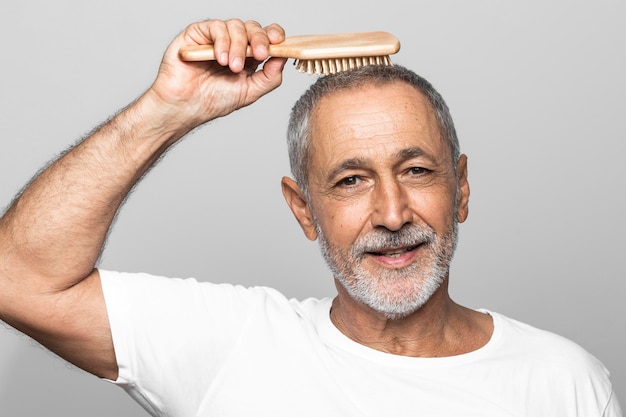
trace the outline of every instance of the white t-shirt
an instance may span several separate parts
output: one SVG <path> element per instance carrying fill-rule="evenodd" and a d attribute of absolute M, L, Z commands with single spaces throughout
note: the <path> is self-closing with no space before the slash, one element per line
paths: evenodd
<path fill-rule="evenodd" d="M 383 353 L 352 341 L 335 328 L 329 317 L 331 299 L 289 300 L 275 290 L 261 287 L 250 288 L 152 276 L 100 271 L 119 369 L 118 384 L 154 416 L 361 416 L 538 417 L 542 416 L 621 417 L 618 401 L 613 395 L 607 370 L 597 359 L 569 340 L 488 311 L 494 322 L 494 334 L 485 346 L 471 353 L 443 358 L 415 358 Z"/>

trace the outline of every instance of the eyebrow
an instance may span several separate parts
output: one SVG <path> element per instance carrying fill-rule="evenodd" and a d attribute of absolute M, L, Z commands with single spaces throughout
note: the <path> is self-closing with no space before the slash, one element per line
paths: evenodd
<path fill-rule="evenodd" d="M 343 161 L 328 174 L 328 181 L 331 182 L 343 171 L 353 169 L 361 169 L 369 165 L 368 160 L 361 158 L 351 158 Z M 435 162 L 434 158 L 420 147 L 409 148 L 403 149 L 396 153 L 395 157 L 397 161 L 403 162 L 411 159 L 420 157 L 425 158 L 432 162 Z"/>
<path fill-rule="evenodd" d="M 404 149 L 400 151 L 396 154 L 396 158 L 401 161 L 409 160 L 409 159 L 421 157 L 426 157 L 432 160 L 432 157 L 428 154 L 421 148 L 417 147 L 412 148 Z"/>
<path fill-rule="evenodd" d="M 344 160 L 341 164 L 336 167 L 329 173 L 327 178 L 328 182 L 332 182 L 340 173 L 346 170 L 363 168 L 363 167 L 368 165 L 367 161 L 361 158 L 349 158 L 351 159 Z"/>

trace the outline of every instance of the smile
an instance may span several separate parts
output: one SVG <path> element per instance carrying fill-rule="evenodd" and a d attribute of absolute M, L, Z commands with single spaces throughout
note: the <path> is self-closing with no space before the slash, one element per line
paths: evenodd
<path fill-rule="evenodd" d="M 402 248 L 391 249 L 382 251 L 376 251 L 368 252 L 372 255 L 377 256 L 381 256 L 393 258 L 397 258 L 408 252 L 410 252 L 418 248 L 422 244 L 418 244 L 413 246 Z"/>

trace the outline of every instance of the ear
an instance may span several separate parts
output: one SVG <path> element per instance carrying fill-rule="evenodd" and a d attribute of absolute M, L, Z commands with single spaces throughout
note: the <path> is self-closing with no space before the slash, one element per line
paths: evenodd
<path fill-rule="evenodd" d="M 317 233 L 309 205 L 303 193 L 297 183 L 292 179 L 287 177 L 283 177 L 281 182 L 282 192 L 287 203 L 307 238 L 312 241 L 317 239 Z"/>
<path fill-rule="evenodd" d="M 469 203 L 470 189 L 468 181 L 467 156 L 462 154 L 457 164 L 458 182 L 458 189 L 457 202 L 458 206 L 457 219 L 460 224 L 467 219 L 469 210 L 468 203 Z"/>

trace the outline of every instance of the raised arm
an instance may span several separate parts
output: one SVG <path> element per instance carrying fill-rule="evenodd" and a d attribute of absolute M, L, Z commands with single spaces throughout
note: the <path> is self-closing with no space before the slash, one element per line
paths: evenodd
<path fill-rule="evenodd" d="M 112 221 L 125 197 L 140 178 L 170 146 L 195 127 L 248 105 L 281 84 L 284 60 L 271 58 L 258 67 L 268 56 L 267 45 L 284 40 L 284 31 L 276 24 L 262 29 L 257 22 L 225 21 L 205 21 L 190 25 L 167 48 L 154 83 L 141 97 L 48 167 L 17 197 L 0 221 L 0 319 L 32 337 L 62 357 L 93 374 L 115 380 L 118 372 L 99 277 L 95 266 Z M 219 62 L 186 63 L 179 59 L 178 51 L 181 46 L 214 43 Z M 245 47 L 252 44 L 254 58 L 245 59 Z"/>

